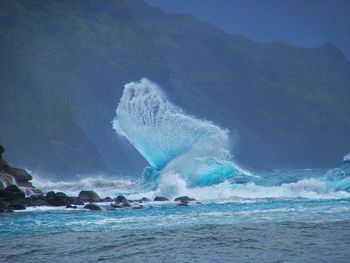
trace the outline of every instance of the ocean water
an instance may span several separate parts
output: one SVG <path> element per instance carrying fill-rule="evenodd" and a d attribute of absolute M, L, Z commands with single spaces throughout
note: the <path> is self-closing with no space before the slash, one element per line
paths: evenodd
<path fill-rule="evenodd" d="M 157 196 L 166 196 L 171 201 L 161 202 L 132 203 L 132 207 L 108 211 L 87 211 L 80 206 L 76 209 L 45 207 L 31 208 L 13 213 L 0 214 L 0 262 L 222 262 L 350 262 L 350 162 L 345 162 L 337 168 L 321 170 L 317 169 L 283 170 L 266 173 L 252 173 L 241 168 L 230 154 L 230 149 L 233 143 L 229 131 L 209 121 L 199 119 L 189 115 L 169 101 L 158 85 L 146 79 L 136 82 L 132 82 L 126 85 L 112 124 L 118 135 L 126 138 L 150 164 L 138 177 L 109 177 L 98 175 L 75 182 L 52 182 L 34 175 L 34 184 L 44 191 L 61 191 L 75 196 L 82 190 L 94 190 L 103 197 L 114 197 L 121 194 L 132 200 L 147 197 L 152 200 Z M 177 197 L 186 195 L 198 199 L 187 206 L 179 206 L 179 202 L 172 201 Z M 110 203 L 98 203 L 105 209 Z"/>
<path fill-rule="evenodd" d="M 38 207 L 7 214 L 0 214 L 0 250 L 1 262 L 196 262 L 348 262 L 350 254 L 350 193 L 349 189 L 350 167 L 345 166 L 330 170 L 289 170 L 248 176 L 247 182 L 239 178 L 212 185 L 189 188 L 184 185 L 174 188 L 167 185 L 182 184 L 170 177 L 169 182 L 161 181 L 155 189 L 147 185 L 141 180 L 112 179 L 103 177 L 86 178 L 78 182 L 61 182 L 35 181 L 41 188 L 47 191 L 53 189 L 76 195 L 83 189 L 93 189 L 102 196 L 108 195 L 112 197 L 123 194 L 130 199 L 135 199 L 145 196 L 152 198 L 162 193 L 171 198 L 185 194 L 196 198 L 200 203 L 194 202 L 187 206 L 179 206 L 179 202 L 171 201 L 142 203 L 143 209 L 126 208 L 112 211 L 87 211 L 81 206 L 77 209 L 67 209 L 63 207 Z M 109 207 L 110 203 L 99 203 L 103 208 Z M 138 207 L 139 203 L 132 203 L 132 207 Z"/>

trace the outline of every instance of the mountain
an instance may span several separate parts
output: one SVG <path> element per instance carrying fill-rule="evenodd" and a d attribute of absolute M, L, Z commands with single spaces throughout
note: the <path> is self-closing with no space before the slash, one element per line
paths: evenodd
<path fill-rule="evenodd" d="M 209 22 L 229 33 L 238 33 L 255 40 L 266 43 L 278 40 L 287 42 L 297 46 L 306 47 L 313 47 L 324 43 L 331 42 L 337 46 L 343 53 L 348 60 L 350 59 L 350 36 L 348 28 L 350 28 L 350 2 L 346 0 L 335 1 L 331 0 L 310 0 L 306 1 L 300 0 L 268 0 L 266 1 L 254 0 L 247 1 L 243 0 L 220 0 L 220 2 L 213 0 L 145 0 L 146 3 L 158 7 L 167 12 L 172 13 L 191 14 L 200 20 Z"/>
<path fill-rule="evenodd" d="M 47 172 L 46 167 L 53 173 L 88 173 L 93 171 L 105 169 L 103 162 L 94 145 L 85 134 L 83 130 L 77 125 L 73 108 L 63 101 L 57 98 L 49 88 L 47 83 L 42 83 L 27 51 L 2 30 L 1 34 L 0 51 L 0 139 L 8 148 L 8 157 L 15 163 L 37 171 Z"/>
<path fill-rule="evenodd" d="M 125 140 L 115 135 L 111 127 L 111 122 L 125 83 L 147 77 L 164 87 L 172 101 L 184 108 L 188 113 L 210 120 L 230 129 L 236 159 L 247 168 L 258 170 L 278 168 L 325 167 L 335 166 L 350 147 L 350 65 L 341 52 L 331 43 L 314 48 L 299 48 L 280 42 L 265 44 L 258 43 L 239 35 L 228 34 L 209 24 L 200 22 L 192 16 L 168 14 L 141 1 L 65 1 L 4 0 L 0 4 L 0 141 L 7 149 L 7 159 L 14 164 L 67 178 L 77 174 L 102 172 L 125 173 L 139 173 L 146 163 Z"/>

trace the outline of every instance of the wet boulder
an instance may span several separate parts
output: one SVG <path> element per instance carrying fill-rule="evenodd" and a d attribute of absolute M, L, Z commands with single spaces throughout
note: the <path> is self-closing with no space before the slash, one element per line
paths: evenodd
<path fill-rule="evenodd" d="M 79 199 L 85 202 L 99 202 L 101 199 L 99 195 L 95 192 L 90 190 L 91 191 L 81 191 L 78 196 Z"/>
<path fill-rule="evenodd" d="M 108 196 L 109 197 L 106 197 L 100 200 L 100 202 L 111 202 L 114 200 L 112 198 Z"/>
<path fill-rule="evenodd" d="M 135 200 L 133 200 L 133 202 L 144 203 L 152 201 L 151 200 L 145 197 L 141 198 L 143 199 Z"/>
<path fill-rule="evenodd" d="M 78 206 L 72 205 L 66 205 L 66 208 L 76 209 L 77 207 Z"/>
<path fill-rule="evenodd" d="M 109 205 L 113 208 L 122 208 L 131 207 L 130 203 L 126 200 L 121 201 L 123 202 L 118 202 L 112 203 Z"/>
<path fill-rule="evenodd" d="M 53 191 L 49 191 L 46 195 L 47 198 L 54 197 L 55 196 L 55 192 Z"/>
<path fill-rule="evenodd" d="M 0 201 L 0 211 L 1 209 L 5 211 L 6 211 L 7 208 L 8 210 L 9 204 L 9 203 L 4 201 Z"/>
<path fill-rule="evenodd" d="M 126 197 L 122 195 L 120 195 L 118 196 L 113 200 L 117 203 L 127 203 L 128 201 Z"/>
<path fill-rule="evenodd" d="M 46 201 L 46 197 L 44 196 L 32 196 L 25 198 L 25 205 L 28 206 L 45 206 L 49 204 Z"/>
<path fill-rule="evenodd" d="M 86 205 L 83 207 L 86 209 L 97 211 L 100 210 L 102 210 L 102 208 L 95 204 L 92 204 L 90 203 Z"/>
<path fill-rule="evenodd" d="M 188 202 L 184 201 L 180 201 L 182 202 L 177 206 L 188 206 L 189 205 Z"/>
<path fill-rule="evenodd" d="M 77 197 L 72 197 L 74 200 L 74 205 L 84 205 L 84 201 Z"/>
<path fill-rule="evenodd" d="M 0 158 L 2 158 L 2 154 L 5 150 L 3 146 L 1 144 L 0 147 Z"/>
<path fill-rule="evenodd" d="M 115 203 L 110 205 L 114 208 L 122 208 L 129 207 L 131 206 L 128 200 L 125 196 L 121 195 L 118 196 L 114 199 Z"/>
<path fill-rule="evenodd" d="M 13 203 L 15 204 L 11 204 L 10 207 L 11 209 L 16 210 L 25 210 L 26 208 L 23 204 L 17 203 Z"/>
<path fill-rule="evenodd" d="M 156 196 L 154 199 L 154 201 L 169 201 L 169 199 L 165 197 L 161 196 Z"/>
<path fill-rule="evenodd" d="M 144 197 L 139 201 L 142 202 L 149 202 L 152 200 L 148 199 L 150 198 Z"/>
<path fill-rule="evenodd" d="M 13 209 L 9 207 L 10 208 L 4 209 L 0 208 L 0 213 L 10 213 L 15 211 Z"/>
<path fill-rule="evenodd" d="M 49 196 L 47 194 L 46 199 L 46 201 L 49 205 L 54 206 L 65 206 L 70 204 L 74 204 L 75 203 L 75 199 L 72 197 L 67 196 L 66 194 L 62 192 L 58 192 L 53 195 L 51 192 Z"/>
<path fill-rule="evenodd" d="M 10 200 L 15 200 L 24 199 L 25 197 L 25 193 L 20 190 L 17 185 L 11 185 L 7 187 L 2 191 L 0 191 L 0 197 L 1 197 L 5 200 L 12 201 Z"/>
<path fill-rule="evenodd" d="M 197 201 L 196 199 L 188 197 L 189 196 L 180 196 L 182 197 L 178 197 L 173 200 L 176 202 L 190 202 Z"/>
<path fill-rule="evenodd" d="M 28 181 L 32 180 L 33 179 L 31 175 L 24 169 L 11 167 L 8 167 L 7 170 L 7 172 L 11 174 L 16 180 L 17 184 L 22 185 L 27 185 L 25 184 L 31 185 Z"/>
<path fill-rule="evenodd" d="M 63 197 L 68 197 L 68 195 L 62 192 L 58 192 L 54 194 L 56 195 L 54 196 Z"/>

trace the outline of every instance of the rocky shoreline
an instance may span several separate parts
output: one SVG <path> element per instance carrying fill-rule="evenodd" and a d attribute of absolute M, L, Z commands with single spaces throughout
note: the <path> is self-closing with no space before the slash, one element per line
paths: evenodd
<path fill-rule="evenodd" d="M 14 212 L 16 210 L 24 210 L 28 207 L 50 206 L 51 207 L 65 207 L 68 209 L 75 209 L 79 206 L 89 210 L 101 211 L 104 210 L 116 210 L 121 208 L 138 209 L 144 208 L 143 207 L 142 203 L 151 202 L 151 200 L 145 197 L 139 200 L 128 200 L 125 196 L 120 195 L 115 198 L 107 197 L 102 198 L 95 192 L 91 190 L 85 190 L 80 192 L 78 196 L 69 196 L 62 192 L 56 192 L 50 191 L 45 194 L 39 189 L 32 185 L 30 181 L 34 178 L 25 170 L 20 168 L 15 168 L 11 166 L 3 159 L 2 154 L 5 150 L 0 144 L 0 213 Z M 196 199 L 185 196 L 177 197 L 173 201 L 178 203 L 179 206 L 186 206 L 192 203 L 199 203 Z M 171 201 L 167 198 L 162 196 L 156 196 L 153 201 L 160 202 Z M 104 203 L 103 207 L 99 203 Z M 109 204 L 106 208 L 105 203 Z"/>

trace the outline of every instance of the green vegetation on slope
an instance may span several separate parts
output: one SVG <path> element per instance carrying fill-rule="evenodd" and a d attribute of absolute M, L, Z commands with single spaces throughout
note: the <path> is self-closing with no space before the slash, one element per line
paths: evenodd
<path fill-rule="evenodd" d="M 230 129 L 237 139 L 236 158 L 249 167 L 258 169 L 292 167 L 321 167 L 334 166 L 350 148 L 350 65 L 337 48 L 330 44 L 310 49 L 299 48 L 278 42 L 267 44 L 257 43 L 238 35 L 227 34 L 206 23 L 202 23 L 190 16 L 167 14 L 140 1 L 63 1 L 5 0 L 0 3 L 0 141 L 7 149 L 8 159 L 16 164 L 57 174 L 69 174 L 95 172 L 105 169 L 112 172 L 137 171 L 146 164 L 140 156 L 124 141 L 115 135 L 110 123 L 114 116 L 116 106 L 125 83 L 147 77 L 165 87 L 171 98 L 191 114 L 212 120 Z"/>

